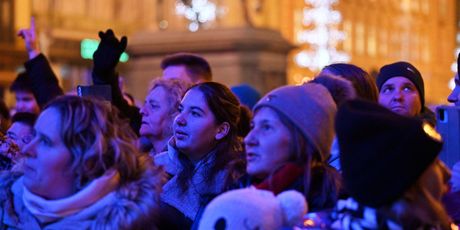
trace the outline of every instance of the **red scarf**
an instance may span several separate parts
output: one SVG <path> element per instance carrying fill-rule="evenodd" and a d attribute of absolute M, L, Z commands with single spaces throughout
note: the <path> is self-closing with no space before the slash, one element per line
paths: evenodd
<path fill-rule="evenodd" d="M 295 182 L 304 172 L 304 168 L 297 165 L 293 163 L 287 163 L 274 172 L 274 173 L 260 183 L 254 186 L 258 189 L 268 190 L 271 191 L 276 195 L 284 191 L 289 186 Z"/>

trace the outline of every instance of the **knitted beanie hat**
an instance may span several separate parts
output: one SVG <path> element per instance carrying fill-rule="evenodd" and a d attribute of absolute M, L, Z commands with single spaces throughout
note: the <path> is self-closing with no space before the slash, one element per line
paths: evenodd
<path fill-rule="evenodd" d="M 424 85 L 423 79 L 419 71 L 411 64 L 407 62 L 397 62 L 390 64 L 386 65 L 381 68 L 376 80 L 377 85 L 379 90 L 380 91 L 384 83 L 391 78 L 396 77 L 404 77 L 410 80 L 415 86 L 418 90 L 422 107 L 423 108 L 425 104 Z"/>
<path fill-rule="evenodd" d="M 336 113 L 336 105 L 327 89 L 319 84 L 311 83 L 298 86 L 283 86 L 273 90 L 264 96 L 254 107 L 254 113 L 261 107 L 266 106 L 271 108 L 282 114 L 287 118 L 301 131 L 304 137 L 319 151 L 321 160 L 324 161 L 328 159 L 330 154 L 330 149 L 334 135 L 334 117 Z"/>
<path fill-rule="evenodd" d="M 425 170 L 432 164 L 442 148 L 441 136 L 429 125 L 418 119 L 399 115 L 373 102 L 358 100 L 350 100 L 341 106 L 336 117 L 336 129 L 340 151 L 340 158 L 342 169 L 342 174 L 345 186 L 350 195 L 363 205 L 374 207 L 379 207 L 385 204 L 389 204 L 401 197 L 408 188 L 415 183 Z"/>

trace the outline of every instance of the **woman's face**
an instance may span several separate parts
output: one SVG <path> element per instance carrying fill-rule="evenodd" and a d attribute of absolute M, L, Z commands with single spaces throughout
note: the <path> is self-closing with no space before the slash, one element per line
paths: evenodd
<path fill-rule="evenodd" d="M 264 179 L 273 171 L 288 161 L 289 157 L 290 133 L 288 129 L 281 121 L 279 117 L 274 110 L 268 107 L 262 107 L 256 113 L 251 123 L 251 130 L 244 140 L 246 150 L 247 168 L 248 174 L 259 179 Z"/>
<path fill-rule="evenodd" d="M 33 138 L 30 143 L 24 147 L 25 162 L 24 163 L 24 185 L 30 192 L 47 199 L 57 199 L 66 197 L 74 193 L 75 176 L 71 169 L 72 157 L 70 152 L 64 144 L 60 136 L 60 114 L 55 108 L 48 108 L 40 114 L 34 127 Z"/>
<path fill-rule="evenodd" d="M 222 124 L 216 124 L 216 119 L 209 107 L 202 92 L 195 88 L 188 91 L 183 98 L 179 106 L 179 113 L 176 117 L 174 123 L 174 136 L 176 147 L 193 161 L 199 160 L 200 159 L 214 148 L 217 141 L 225 137 L 228 131 L 224 128 L 226 121 Z"/>
<path fill-rule="evenodd" d="M 404 77 L 394 77 L 389 79 L 382 85 L 379 96 L 379 102 L 380 104 L 396 113 L 406 116 L 413 117 L 419 114 L 421 110 L 421 103 L 419 93 L 415 85 L 408 79 Z"/>
<path fill-rule="evenodd" d="M 172 126 L 175 114 L 170 113 L 172 110 L 171 105 L 168 99 L 168 94 L 164 88 L 164 87 L 159 86 L 150 91 L 140 112 L 142 116 L 142 122 L 140 130 L 140 135 L 150 137 L 161 139 L 169 137 L 172 135 Z"/>

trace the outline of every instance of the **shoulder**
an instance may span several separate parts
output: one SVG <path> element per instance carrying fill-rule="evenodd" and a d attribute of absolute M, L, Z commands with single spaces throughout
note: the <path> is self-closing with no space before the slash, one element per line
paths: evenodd
<path fill-rule="evenodd" d="M 179 170 L 179 166 L 178 159 L 176 159 L 176 155 L 179 154 L 175 152 L 171 152 L 174 150 L 169 149 L 169 150 L 158 154 L 154 156 L 154 163 L 157 165 L 162 166 L 165 172 L 171 175 L 176 175 Z"/>
<path fill-rule="evenodd" d="M 14 195 L 22 192 L 22 186 L 17 186 L 20 182 L 18 181 L 22 175 L 21 173 L 16 173 L 9 171 L 2 171 L 0 174 L 0 218 L 0 225 L 16 226 L 20 218 L 20 213 L 17 212 L 17 209 L 22 209 L 17 205 L 21 206 L 22 199 L 18 199 L 19 197 Z"/>
<path fill-rule="evenodd" d="M 7 171 L 3 171 L 1 172 L 0 173 L 0 201 L 2 201 L 2 202 L 7 199 L 12 197 L 12 187 L 15 181 L 17 181 L 22 175 L 22 173 Z"/>
<path fill-rule="evenodd" d="M 152 167 L 143 174 L 140 179 L 132 182 L 128 182 L 119 187 L 115 192 L 115 200 L 97 215 L 96 220 L 93 225 L 97 229 L 101 228 L 106 229 L 156 229 L 156 224 L 158 220 L 161 188 L 164 182 L 162 170 L 158 167 Z"/>

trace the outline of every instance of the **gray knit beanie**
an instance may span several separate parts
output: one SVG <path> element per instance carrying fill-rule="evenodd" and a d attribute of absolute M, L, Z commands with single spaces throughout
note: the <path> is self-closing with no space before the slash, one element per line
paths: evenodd
<path fill-rule="evenodd" d="M 321 160 L 325 161 L 329 158 L 330 150 L 334 135 L 334 117 L 337 110 L 335 102 L 326 88 L 321 85 L 313 83 L 309 83 L 299 86 L 283 86 L 273 90 L 264 96 L 254 107 L 253 111 L 255 112 L 261 107 L 266 106 L 271 108 L 282 114 L 290 120 L 302 133 L 307 140 L 314 145 L 320 154 Z"/>

